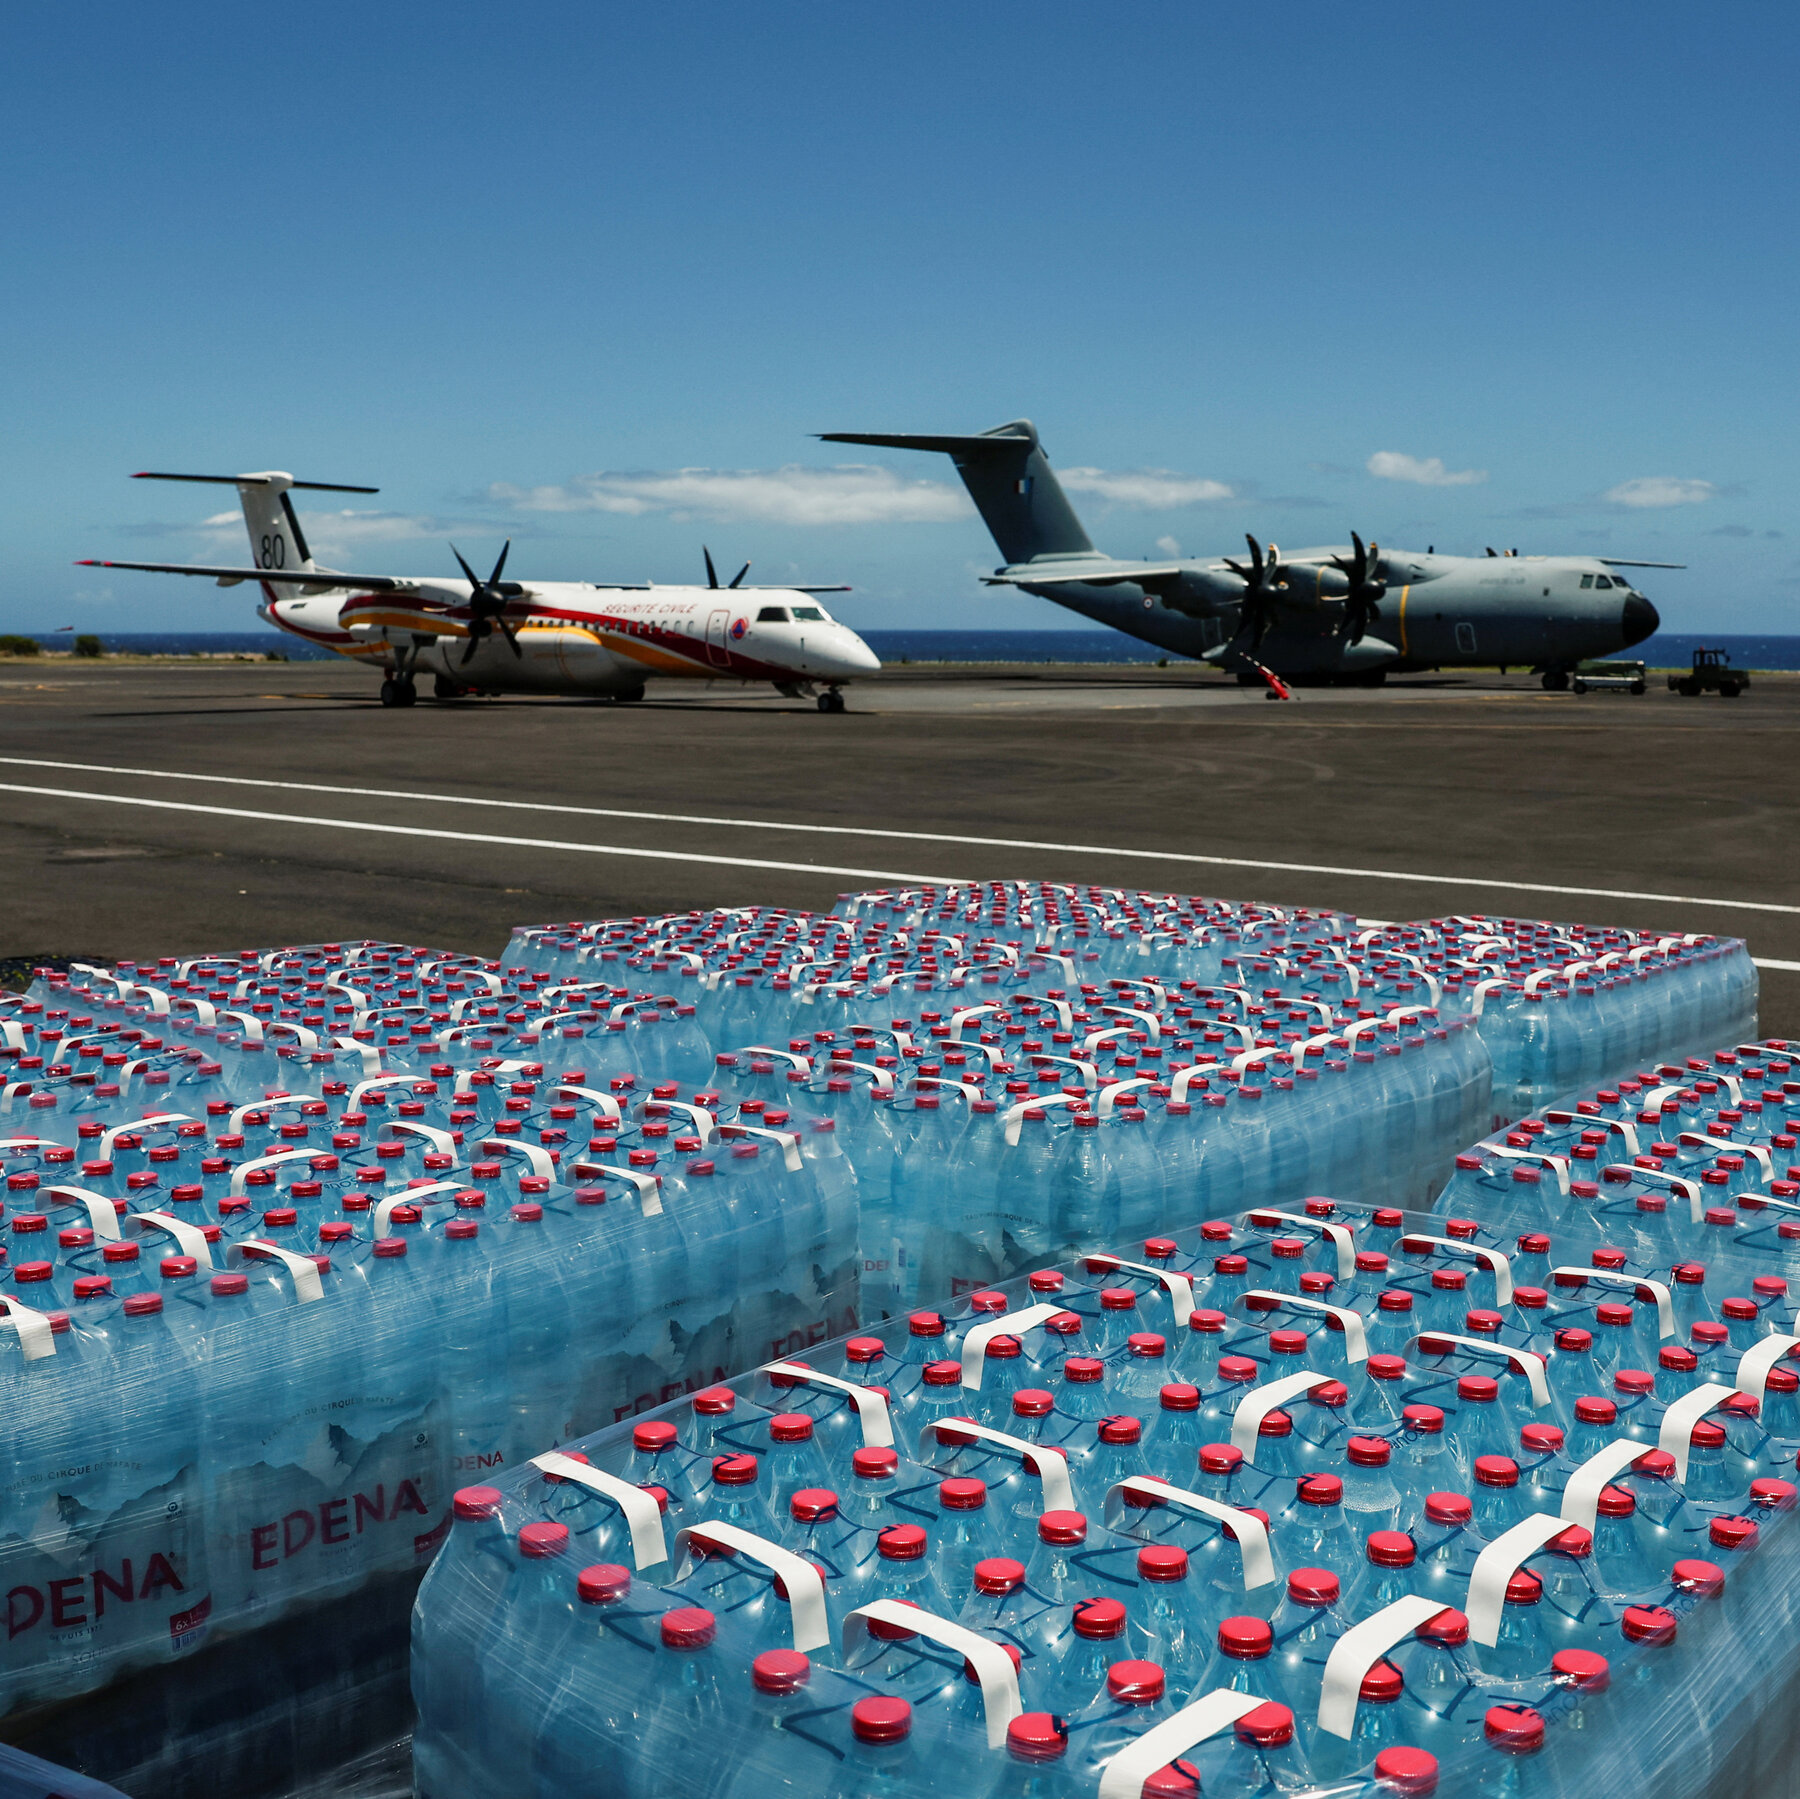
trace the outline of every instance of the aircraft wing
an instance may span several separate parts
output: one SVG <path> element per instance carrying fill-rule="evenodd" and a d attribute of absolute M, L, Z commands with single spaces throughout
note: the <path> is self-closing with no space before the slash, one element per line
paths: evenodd
<path fill-rule="evenodd" d="M 89 559 L 81 559 L 75 565 L 214 578 L 226 586 L 248 581 L 267 581 L 278 584 L 319 589 L 353 588 L 365 591 L 394 592 L 415 590 L 419 583 L 404 578 L 359 575 L 319 570 L 309 571 L 222 567 L 204 565 L 156 564 Z"/>
<path fill-rule="evenodd" d="M 848 592 L 854 590 L 849 584 L 811 585 L 795 583 L 770 583 L 766 584 L 748 584 L 734 590 L 739 592 L 752 591 L 786 591 L 813 594 Z"/>
<path fill-rule="evenodd" d="M 981 578 L 984 584 L 1034 587 L 1073 584 L 1103 586 L 1130 583 L 1152 585 L 1177 579 L 1185 572 L 1181 565 L 1107 561 L 1082 570 L 1046 570 L 1039 572 L 1023 566 Z"/>
<path fill-rule="evenodd" d="M 1625 559 L 1610 557 L 1595 558 L 1610 567 L 1623 567 L 1665 569 L 1685 569 L 1687 565 Z"/>

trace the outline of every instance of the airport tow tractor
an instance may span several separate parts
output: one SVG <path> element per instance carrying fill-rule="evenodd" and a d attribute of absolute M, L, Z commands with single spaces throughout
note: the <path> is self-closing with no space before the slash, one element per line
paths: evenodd
<path fill-rule="evenodd" d="M 882 667 L 870 646 L 817 603 L 819 594 L 849 591 L 844 586 L 746 586 L 747 563 L 723 586 L 706 551 L 707 586 L 658 586 L 649 583 L 521 582 L 503 579 L 507 548 L 483 580 L 452 547 L 464 579 L 348 574 L 314 563 L 289 493 L 300 489 L 365 494 L 374 488 L 297 481 L 284 471 L 219 476 L 145 473 L 133 477 L 236 486 L 250 536 L 254 568 L 88 560 L 80 565 L 210 577 L 225 588 L 254 580 L 264 595 L 257 612 L 267 623 L 382 671 L 381 705 L 411 707 L 418 678 L 430 674 L 439 701 L 510 692 L 641 701 L 647 676 L 713 682 L 769 683 L 787 698 L 813 697 L 822 713 L 844 712 L 843 685 Z"/>
<path fill-rule="evenodd" d="M 1724 698 L 1738 697 L 1750 683 L 1750 672 L 1733 669 L 1729 652 L 1716 648 L 1698 647 L 1693 652 L 1690 673 L 1683 675 L 1672 673 L 1668 676 L 1668 688 L 1686 697 L 1693 697 L 1705 692 L 1716 692 Z"/>

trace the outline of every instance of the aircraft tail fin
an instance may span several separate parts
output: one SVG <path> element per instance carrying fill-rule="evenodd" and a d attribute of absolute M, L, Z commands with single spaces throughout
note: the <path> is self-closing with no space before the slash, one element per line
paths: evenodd
<path fill-rule="evenodd" d="M 1094 549 L 1040 446 L 1035 425 L 1030 420 L 1016 420 L 977 435 L 821 433 L 822 440 L 945 453 L 949 455 L 1008 564 L 1028 562 L 1037 557 L 1091 553 Z"/>
<path fill-rule="evenodd" d="M 307 573 L 317 569 L 289 495 L 291 489 L 374 494 L 375 488 L 297 481 L 285 472 L 271 471 L 234 475 L 200 475 L 142 471 L 132 478 L 236 486 L 240 498 L 255 565 L 273 576 L 283 568 Z"/>

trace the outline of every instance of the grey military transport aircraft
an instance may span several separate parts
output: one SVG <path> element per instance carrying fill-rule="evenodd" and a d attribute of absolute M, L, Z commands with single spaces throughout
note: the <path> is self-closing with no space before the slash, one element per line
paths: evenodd
<path fill-rule="evenodd" d="M 1303 681 L 1381 683 L 1388 673 L 1462 666 L 1514 665 L 1541 672 L 1546 689 L 1566 689 L 1576 662 L 1610 656 L 1650 636 L 1661 622 L 1653 605 L 1617 569 L 1682 566 L 1598 557 L 1546 557 L 1489 551 L 1480 558 L 1383 549 L 1353 533 L 1351 543 L 1286 553 L 1248 536 L 1246 558 L 1123 560 L 1096 551 L 1050 467 L 1031 421 L 1017 420 L 976 435 L 825 433 L 822 440 L 947 453 L 1006 560 L 986 584 L 1017 587 L 1176 654 L 1221 667 L 1249 686 L 1275 676 Z"/>

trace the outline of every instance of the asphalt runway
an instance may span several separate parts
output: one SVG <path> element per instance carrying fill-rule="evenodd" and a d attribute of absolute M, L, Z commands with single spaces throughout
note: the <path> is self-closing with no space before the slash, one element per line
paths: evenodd
<path fill-rule="evenodd" d="M 1411 677 L 1379 689 L 1303 690 L 1283 705 L 1184 667 L 901 668 L 849 693 L 851 711 L 835 718 L 761 690 L 654 683 L 637 706 L 515 699 L 383 711 L 368 673 L 347 664 L 172 663 L 153 665 L 0 664 L 0 956 L 149 957 L 367 935 L 496 955 L 513 924 L 756 902 L 820 908 L 845 888 L 920 878 L 1040 877 L 1338 907 L 1384 921 L 1453 911 L 1558 918 L 1745 936 L 1762 967 L 1764 1032 L 1800 1037 L 1800 816 L 1787 784 L 1800 724 L 1800 676 L 1761 676 L 1743 698 L 1545 694 L 1525 676 Z"/>

